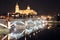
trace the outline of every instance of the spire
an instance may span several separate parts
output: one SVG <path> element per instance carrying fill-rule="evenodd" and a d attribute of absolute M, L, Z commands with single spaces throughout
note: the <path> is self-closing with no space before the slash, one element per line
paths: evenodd
<path fill-rule="evenodd" d="M 30 10 L 30 6 L 27 6 L 27 9 Z"/>
<path fill-rule="evenodd" d="M 15 13 L 19 12 L 19 6 L 17 2 L 15 8 Z"/>
<path fill-rule="evenodd" d="M 18 2 L 15 4 L 18 5 Z"/>

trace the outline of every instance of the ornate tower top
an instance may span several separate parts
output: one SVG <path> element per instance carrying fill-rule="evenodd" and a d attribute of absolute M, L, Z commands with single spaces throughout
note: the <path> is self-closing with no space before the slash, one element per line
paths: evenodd
<path fill-rule="evenodd" d="M 17 2 L 15 8 L 15 13 L 18 13 L 19 11 L 19 6 Z"/>
<path fill-rule="evenodd" d="M 15 4 L 18 5 L 18 3 Z"/>
<path fill-rule="evenodd" d="M 27 9 L 30 10 L 30 6 L 27 6 Z"/>

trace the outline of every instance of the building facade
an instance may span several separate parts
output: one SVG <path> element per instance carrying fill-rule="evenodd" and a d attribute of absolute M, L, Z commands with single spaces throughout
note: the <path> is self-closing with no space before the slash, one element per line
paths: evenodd
<path fill-rule="evenodd" d="M 30 9 L 29 5 L 28 7 L 27 5 L 27 9 L 23 10 L 19 9 L 19 6 L 17 2 L 15 8 L 15 13 L 19 13 L 25 15 L 23 14 L 29 15 L 29 14 L 33 15 L 37 15 L 37 12 L 34 10 Z"/>

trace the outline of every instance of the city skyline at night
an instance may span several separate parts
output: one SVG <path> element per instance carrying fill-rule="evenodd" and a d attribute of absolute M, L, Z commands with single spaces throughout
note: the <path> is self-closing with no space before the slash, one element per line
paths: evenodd
<path fill-rule="evenodd" d="M 53 40 L 57 39 L 58 40 L 59 39 L 60 40 L 59 36 L 60 38 L 60 0 L 0 0 L 0 40 Z"/>

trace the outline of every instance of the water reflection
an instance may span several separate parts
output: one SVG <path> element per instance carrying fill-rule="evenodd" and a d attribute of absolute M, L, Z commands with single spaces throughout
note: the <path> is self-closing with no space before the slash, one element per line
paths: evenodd
<path fill-rule="evenodd" d="M 11 37 L 11 39 L 18 39 L 24 36 L 24 35 L 29 35 L 34 32 L 38 33 L 38 32 L 35 31 L 40 30 L 39 33 L 41 30 L 44 30 L 44 29 L 50 29 L 52 27 L 53 23 L 49 23 L 46 20 L 38 19 L 38 20 L 31 20 L 30 19 L 25 21 L 25 22 L 21 21 L 19 22 L 19 21 L 17 23 L 14 24 L 14 27 L 16 27 L 14 29 L 16 28 L 16 30 L 14 30 L 14 32 L 11 32 L 10 37 Z M 20 24 L 17 26 L 17 23 Z M 21 24 L 21 25 L 20 25 Z M 23 25 L 24 25 L 24 26 Z M 20 27 L 20 28 L 19 28 Z M 23 28 L 22 28 L 23 27 Z"/>
<path fill-rule="evenodd" d="M 46 20 L 42 20 L 40 19 L 40 20 L 30 20 L 30 19 L 25 21 L 25 22 L 24 21 L 18 21 L 11 26 L 10 33 L 9 34 L 10 34 L 10 39 L 16 40 L 15 39 L 19 39 L 25 36 L 25 35 L 30 35 L 32 32 L 34 36 L 41 31 L 46 29 L 51 29 L 57 26 L 56 26 L 58 23 L 57 24 L 55 22 L 48 22 Z M 4 31 L 5 33 L 7 34 L 7 32 L 5 32 L 5 30 Z M 10 22 L 12 24 L 13 22 Z M 6 31 L 8 30 L 6 29 Z M 15 22 L 15 21 L 14 21 Z M 45 22 L 44 22 L 45 21 Z M 5 28 L 4 28 L 5 29 Z M 31 37 L 31 36 L 30 37 Z"/>

